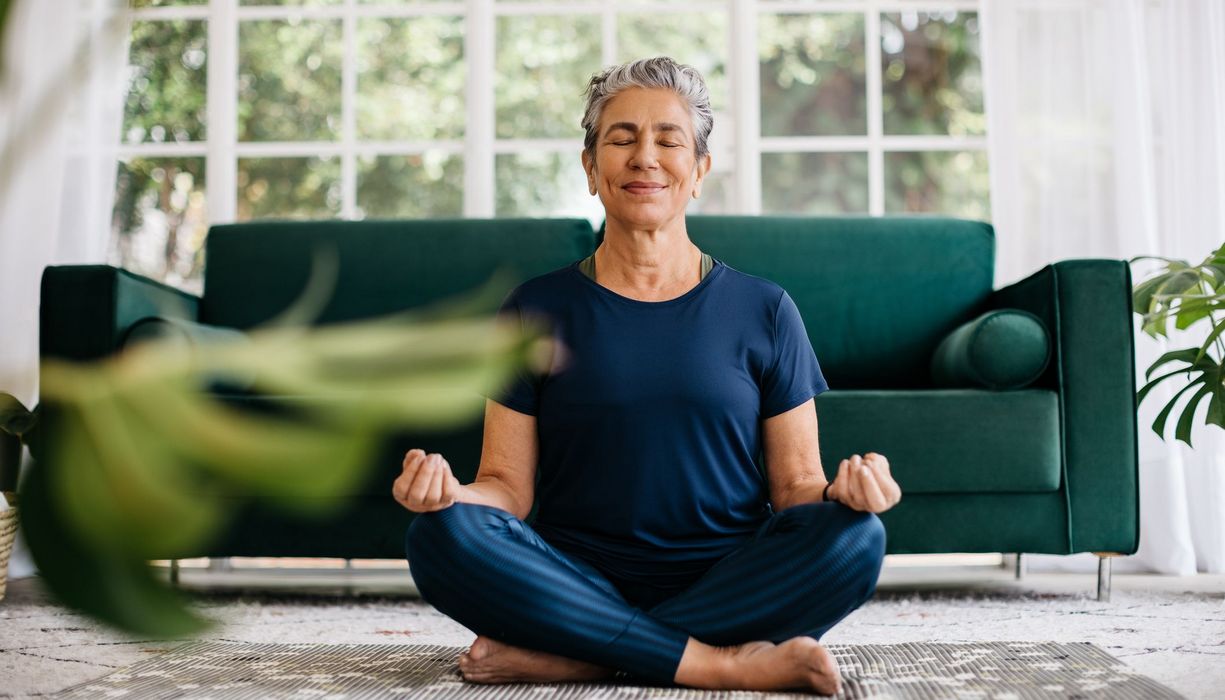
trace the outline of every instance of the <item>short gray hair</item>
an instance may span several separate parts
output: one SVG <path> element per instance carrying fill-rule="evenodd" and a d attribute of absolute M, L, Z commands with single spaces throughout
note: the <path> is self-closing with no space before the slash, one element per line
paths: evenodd
<path fill-rule="evenodd" d="M 695 147 L 696 157 L 700 159 L 709 153 L 708 139 L 713 126 L 713 114 L 707 87 L 700 73 L 691 66 L 678 63 L 668 57 L 660 56 L 612 66 L 592 76 L 586 91 L 587 102 L 581 125 L 585 131 L 584 150 L 594 159 L 600 119 L 604 108 L 611 99 L 624 90 L 632 88 L 661 88 L 670 89 L 687 104 L 692 119 L 696 143 Z"/>

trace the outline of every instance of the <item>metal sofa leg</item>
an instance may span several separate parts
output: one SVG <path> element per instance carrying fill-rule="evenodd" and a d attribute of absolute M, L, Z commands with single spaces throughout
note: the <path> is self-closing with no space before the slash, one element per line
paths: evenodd
<path fill-rule="evenodd" d="M 173 559 L 170 561 L 169 582 L 173 588 L 178 588 L 180 583 L 180 564 L 178 559 Z"/>
<path fill-rule="evenodd" d="M 1026 571 L 1023 556 L 1023 554 L 1018 552 L 1015 556 L 1015 580 L 1019 581 L 1023 579 Z"/>
<path fill-rule="evenodd" d="M 1111 595 L 1111 566 L 1112 558 L 1120 555 L 1116 553 L 1104 552 L 1098 552 L 1094 554 L 1099 557 L 1098 567 L 1097 590 L 1097 600 L 1100 602 L 1109 602 Z"/>

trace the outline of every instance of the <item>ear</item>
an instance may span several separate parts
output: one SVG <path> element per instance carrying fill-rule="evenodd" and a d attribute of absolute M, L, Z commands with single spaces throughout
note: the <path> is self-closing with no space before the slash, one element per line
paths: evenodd
<path fill-rule="evenodd" d="M 597 194 L 597 189 L 595 179 L 596 174 L 595 169 L 595 163 L 586 150 L 583 150 L 581 156 L 582 164 L 587 176 L 588 187 L 589 193 L 593 196 Z"/>
<path fill-rule="evenodd" d="M 698 160 L 695 165 L 695 178 L 692 195 L 694 199 L 700 198 L 703 180 L 710 169 L 712 164 L 712 158 L 709 152 L 706 155 Z"/>

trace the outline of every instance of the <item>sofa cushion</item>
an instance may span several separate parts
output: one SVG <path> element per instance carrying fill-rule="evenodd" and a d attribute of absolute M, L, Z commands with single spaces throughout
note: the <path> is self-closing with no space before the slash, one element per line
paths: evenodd
<path fill-rule="evenodd" d="M 991 389 L 1016 389 L 1032 384 L 1041 374 L 1049 361 L 1050 345 L 1047 330 L 1036 316 L 1022 310 L 1005 309 L 988 312 L 957 328 L 940 343 L 932 359 L 931 369 L 934 385 L 944 387 L 979 387 Z"/>
<path fill-rule="evenodd" d="M 1061 447 L 1058 394 L 1042 389 L 997 392 L 974 389 L 943 389 L 919 391 L 828 391 L 817 398 L 822 462 L 827 476 L 833 477 L 842 458 L 874 451 L 888 457 L 893 475 L 905 493 L 957 493 L 1050 492 L 1058 489 L 1061 482 Z"/>
<path fill-rule="evenodd" d="M 308 222 L 259 222 L 212 226 L 207 240 L 204 294 L 200 306 L 200 322 L 246 329 L 275 317 L 299 297 L 308 281 L 315 249 L 334 250 L 339 257 L 339 274 L 333 294 L 318 320 L 323 323 L 373 317 L 417 307 L 472 291 L 501 270 L 514 283 L 557 269 L 591 254 L 595 237 L 589 221 L 581 219 L 468 219 L 460 220 L 338 221 Z"/>
<path fill-rule="evenodd" d="M 797 304 L 828 383 L 835 389 L 931 387 L 929 363 L 935 348 L 948 332 L 978 314 L 993 286 L 994 235 L 990 224 L 937 217 L 784 217 L 694 216 L 687 219 L 691 239 L 704 251 L 736 269 L 774 281 L 786 289 Z"/>

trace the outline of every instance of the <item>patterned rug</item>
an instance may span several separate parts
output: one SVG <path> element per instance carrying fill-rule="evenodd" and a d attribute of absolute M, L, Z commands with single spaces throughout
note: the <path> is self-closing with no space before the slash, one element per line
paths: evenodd
<path fill-rule="evenodd" d="M 93 681 L 69 688 L 56 696 L 62 698 L 206 698 L 213 700 L 264 698 L 351 700 L 371 698 L 521 700 L 529 698 L 556 700 L 651 698 L 706 699 L 752 699 L 813 697 L 799 693 L 714 691 L 604 683 L 524 684 L 485 686 L 463 682 L 454 661 L 464 647 L 372 645 L 251 644 L 220 642 L 193 642 Z M 1061 698 L 1161 699 L 1182 697 L 1090 644 L 997 642 L 956 644 L 914 643 L 882 645 L 829 645 L 844 677 L 841 698 L 890 698 L 907 699 L 964 698 L 998 699 Z"/>

